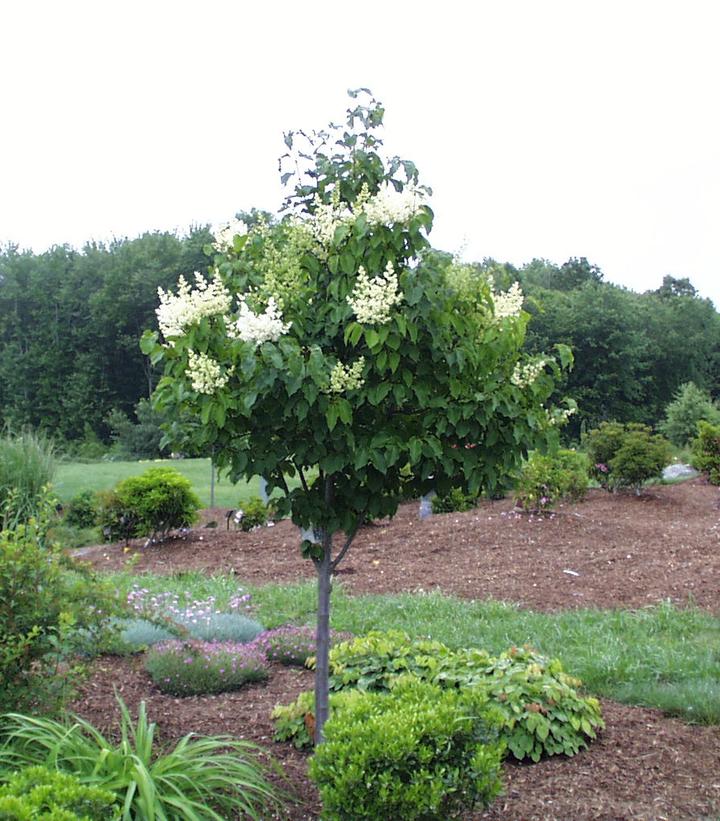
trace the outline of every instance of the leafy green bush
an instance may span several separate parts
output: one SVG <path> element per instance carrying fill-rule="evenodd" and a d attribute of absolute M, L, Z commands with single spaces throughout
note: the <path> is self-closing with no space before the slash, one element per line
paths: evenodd
<path fill-rule="evenodd" d="M 720 426 L 701 421 L 698 425 L 698 435 L 692 444 L 692 464 L 694 468 L 705 474 L 710 482 L 715 485 L 720 485 Z"/>
<path fill-rule="evenodd" d="M 65 507 L 65 520 L 68 525 L 79 528 L 90 528 L 95 526 L 98 516 L 98 499 L 93 491 L 86 490 L 72 498 Z"/>
<path fill-rule="evenodd" d="M 478 690 L 463 693 L 434 686 L 411 677 L 398 679 L 391 693 L 351 692 L 340 710 L 335 710 L 325 726 L 325 739 L 310 760 L 309 775 L 318 786 L 323 804 L 323 818 L 340 820 L 385 818 L 441 820 L 458 817 L 478 804 L 487 805 L 501 790 L 500 772 L 504 746 L 498 739 L 499 717 L 488 706 L 487 695 Z"/>
<path fill-rule="evenodd" d="M 505 723 L 501 734 L 514 756 L 538 761 L 543 753 L 550 755 L 561 753 L 571 755 L 586 746 L 603 726 L 599 704 L 595 698 L 578 695 L 580 681 L 565 674 L 559 661 L 547 659 L 528 648 L 514 648 L 494 659 L 484 651 L 474 648 L 452 650 L 442 643 L 428 640 L 413 640 L 400 630 L 375 633 L 336 645 L 330 652 L 330 688 L 334 691 L 345 691 L 349 688 L 384 693 L 392 689 L 399 676 L 409 674 L 435 685 L 464 692 L 477 689 L 486 693 L 503 714 Z M 298 746 L 305 740 L 302 724 L 312 723 L 312 715 L 302 711 L 309 705 L 299 699 L 296 704 L 272 714 L 281 722 L 283 740 L 293 739 L 292 732 L 299 732 Z"/>
<path fill-rule="evenodd" d="M 125 807 L 123 818 L 180 821 L 196 818 L 200 821 L 224 821 L 234 817 L 267 818 L 269 810 L 278 808 L 277 790 L 267 781 L 265 770 L 256 758 L 257 748 L 248 742 L 224 736 L 200 737 L 190 734 L 179 741 L 174 748 L 159 753 L 154 740 L 155 724 L 148 721 L 144 701 L 140 704 L 137 722 L 133 722 L 125 705 L 118 696 L 121 714 L 121 741 L 114 744 L 88 722 L 76 715 L 66 722 L 11 713 L 4 719 L 5 744 L 0 750 L 0 771 L 7 772 L 30 765 L 41 765 L 74 775 L 82 784 L 112 791 Z"/>
<path fill-rule="evenodd" d="M 240 522 L 241 531 L 248 532 L 267 523 L 269 515 L 268 506 L 258 497 L 253 497 L 242 503 L 243 516 Z"/>
<path fill-rule="evenodd" d="M 432 510 L 435 514 L 455 512 L 462 512 L 470 510 L 477 506 L 477 496 L 463 493 L 459 488 L 452 488 L 448 494 L 440 496 L 434 496 L 431 501 Z"/>
<path fill-rule="evenodd" d="M 587 458 L 582 454 L 572 450 L 560 450 L 555 454 L 547 456 L 534 451 L 523 467 L 516 486 L 516 502 L 526 511 L 543 511 L 551 509 L 562 500 L 578 501 L 586 495 L 589 483 Z"/>
<path fill-rule="evenodd" d="M 165 538 L 171 530 L 186 527 L 196 521 L 200 502 L 187 478 L 169 468 L 159 467 L 150 469 L 140 476 L 129 477 L 118 484 L 113 495 L 103 495 L 99 520 L 107 540 L 148 536 L 153 540 Z"/>
<path fill-rule="evenodd" d="M 659 426 L 660 431 L 675 445 L 682 448 L 688 445 L 697 435 L 698 423 L 704 421 L 714 425 L 720 425 L 720 408 L 712 401 L 708 392 L 700 390 L 692 381 L 680 386 L 672 402 L 667 405 L 664 419 Z"/>
<path fill-rule="evenodd" d="M 202 642 L 194 640 L 166 641 L 153 646 L 147 654 L 145 667 L 156 685 L 162 692 L 177 696 L 184 696 L 227 692 L 237 690 L 249 683 L 267 680 L 268 675 L 267 660 L 263 649 L 253 644 L 218 642 Z"/>
<path fill-rule="evenodd" d="M 104 628 L 108 616 L 119 611 L 120 605 L 110 587 L 100 582 L 91 571 L 71 559 L 59 548 L 45 539 L 47 520 L 42 518 L 19 526 L 13 531 L 0 531 L 0 711 L 16 709 L 48 699 L 56 699 L 70 673 L 69 669 L 62 678 L 53 675 L 59 662 L 72 653 L 83 632 L 95 636 Z"/>
<path fill-rule="evenodd" d="M 303 691 L 295 701 L 285 705 L 279 704 L 275 706 L 271 714 L 275 727 L 274 740 L 280 742 L 289 741 L 298 749 L 307 749 L 313 747 L 314 727 L 315 723 L 314 716 L 315 695 L 313 691 Z M 341 708 L 348 695 L 353 690 L 347 690 L 342 692 L 330 693 L 329 704 L 331 713 Z"/>
<path fill-rule="evenodd" d="M 119 818 L 120 812 L 116 795 L 108 790 L 81 784 L 77 778 L 69 774 L 52 771 L 42 766 L 30 766 L 9 776 L 7 783 L 0 786 L 0 818 L 4 821 L 30 821 L 44 819 L 48 821 L 112 821 Z"/>
<path fill-rule="evenodd" d="M 55 461 L 52 442 L 43 435 L 27 430 L 17 434 L 6 433 L 0 437 L 0 528 L 6 529 L 27 521 L 31 517 L 36 515 L 42 506 L 46 488 L 52 481 L 55 471 Z"/>
<path fill-rule="evenodd" d="M 615 490 L 626 487 L 633 487 L 638 494 L 643 483 L 655 477 L 659 477 L 670 459 L 669 443 L 662 436 L 654 435 L 648 426 L 638 423 L 603 422 L 598 429 L 590 431 L 584 440 L 591 466 L 590 473 L 604 488 Z"/>

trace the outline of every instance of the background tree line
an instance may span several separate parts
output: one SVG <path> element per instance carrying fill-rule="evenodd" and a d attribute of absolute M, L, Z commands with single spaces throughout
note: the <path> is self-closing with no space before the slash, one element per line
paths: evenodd
<path fill-rule="evenodd" d="M 202 247 L 213 240 L 208 228 L 193 228 L 184 236 L 158 232 L 107 244 L 88 244 L 80 251 L 62 245 L 39 255 L 10 246 L 0 250 L 0 418 L 15 429 L 28 425 L 71 443 L 96 436 L 105 442 L 129 420 L 151 426 L 149 406 L 137 403 L 151 394 L 157 377 L 137 343 L 144 328 L 156 327 L 157 288 L 175 286 L 178 276 L 208 269 Z M 575 397 L 580 409 L 566 430 L 571 438 L 607 419 L 656 425 L 681 384 L 691 381 L 716 399 L 720 394 L 720 316 L 709 300 L 700 298 L 689 280 L 666 276 L 659 289 L 640 294 L 604 281 L 602 272 L 582 257 L 558 265 L 538 258 L 519 268 L 489 259 L 477 264 L 478 275 L 492 274 L 497 288 L 505 289 L 518 280 L 526 296 L 525 307 L 532 315 L 525 347 L 532 353 L 549 350 L 558 342 L 572 346 L 576 364 L 557 394 Z"/>

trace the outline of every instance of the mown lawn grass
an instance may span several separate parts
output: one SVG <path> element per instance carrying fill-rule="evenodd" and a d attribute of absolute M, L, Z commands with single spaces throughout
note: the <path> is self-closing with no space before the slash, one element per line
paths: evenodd
<path fill-rule="evenodd" d="M 560 658 L 567 672 L 582 679 L 586 691 L 630 704 L 653 706 L 693 723 L 720 724 L 720 619 L 698 608 L 676 608 L 668 602 L 638 610 L 578 610 L 542 614 L 498 602 L 461 600 L 441 593 L 351 596 L 336 585 L 332 605 L 332 627 L 359 635 L 370 630 L 402 629 L 412 636 L 428 636 L 454 647 L 476 646 L 497 654 L 514 645 L 529 644 L 546 655 Z M 209 577 L 194 571 L 166 577 L 125 573 L 113 576 L 119 589 L 125 592 L 134 582 L 154 592 L 171 591 L 196 599 L 214 595 L 222 608 L 240 586 L 251 592 L 256 616 L 267 628 L 286 623 L 313 624 L 316 610 L 316 591 L 312 583 L 247 587 L 231 575 Z"/>
<path fill-rule="evenodd" d="M 137 461 L 117 461 L 84 463 L 76 462 L 63 462 L 59 463 L 53 487 L 61 501 L 66 502 L 81 492 L 87 490 L 97 491 L 111 489 L 120 481 L 131 476 L 139 475 L 152 467 L 169 467 L 188 477 L 204 508 L 210 506 L 210 459 L 192 459 Z M 219 507 L 236 508 L 251 497 L 260 495 L 260 481 L 257 476 L 250 482 L 231 483 L 226 476 L 216 476 L 215 487 L 215 505 Z M 291 488 L 293 483 L 289 481 Z"/>

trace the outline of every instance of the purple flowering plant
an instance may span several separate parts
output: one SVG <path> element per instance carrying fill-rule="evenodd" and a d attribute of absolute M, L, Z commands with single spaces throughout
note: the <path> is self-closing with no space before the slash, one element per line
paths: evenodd
<path fill-rule="evenodd" d="M 256 642 L 245 643 L 229 642 L 205 642 L 193 640 L 172 640 L 157 644 L 148 651 L 144 666 L 155 684 L 162 692 L 175 696 L 186 696 L 227 692 L 240 689 L 247 684 L 266 680 L 268 676 L 268 663 L 264 648 Z"/>

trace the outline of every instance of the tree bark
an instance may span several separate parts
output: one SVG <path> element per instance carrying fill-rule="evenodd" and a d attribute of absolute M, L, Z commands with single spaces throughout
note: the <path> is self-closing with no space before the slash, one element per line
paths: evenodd
<path fill-rule="evenodd" d="M 320 744 L 324 738 L 323 729 L 329 714 L 329 625 L 331 582 L 331 566 L 332 534 L 326 531 L 323 534 L 323 556 L 315 563 L 318 576 L 318 601 L 316 643 L 315 698 L 315 745 Z"/>

